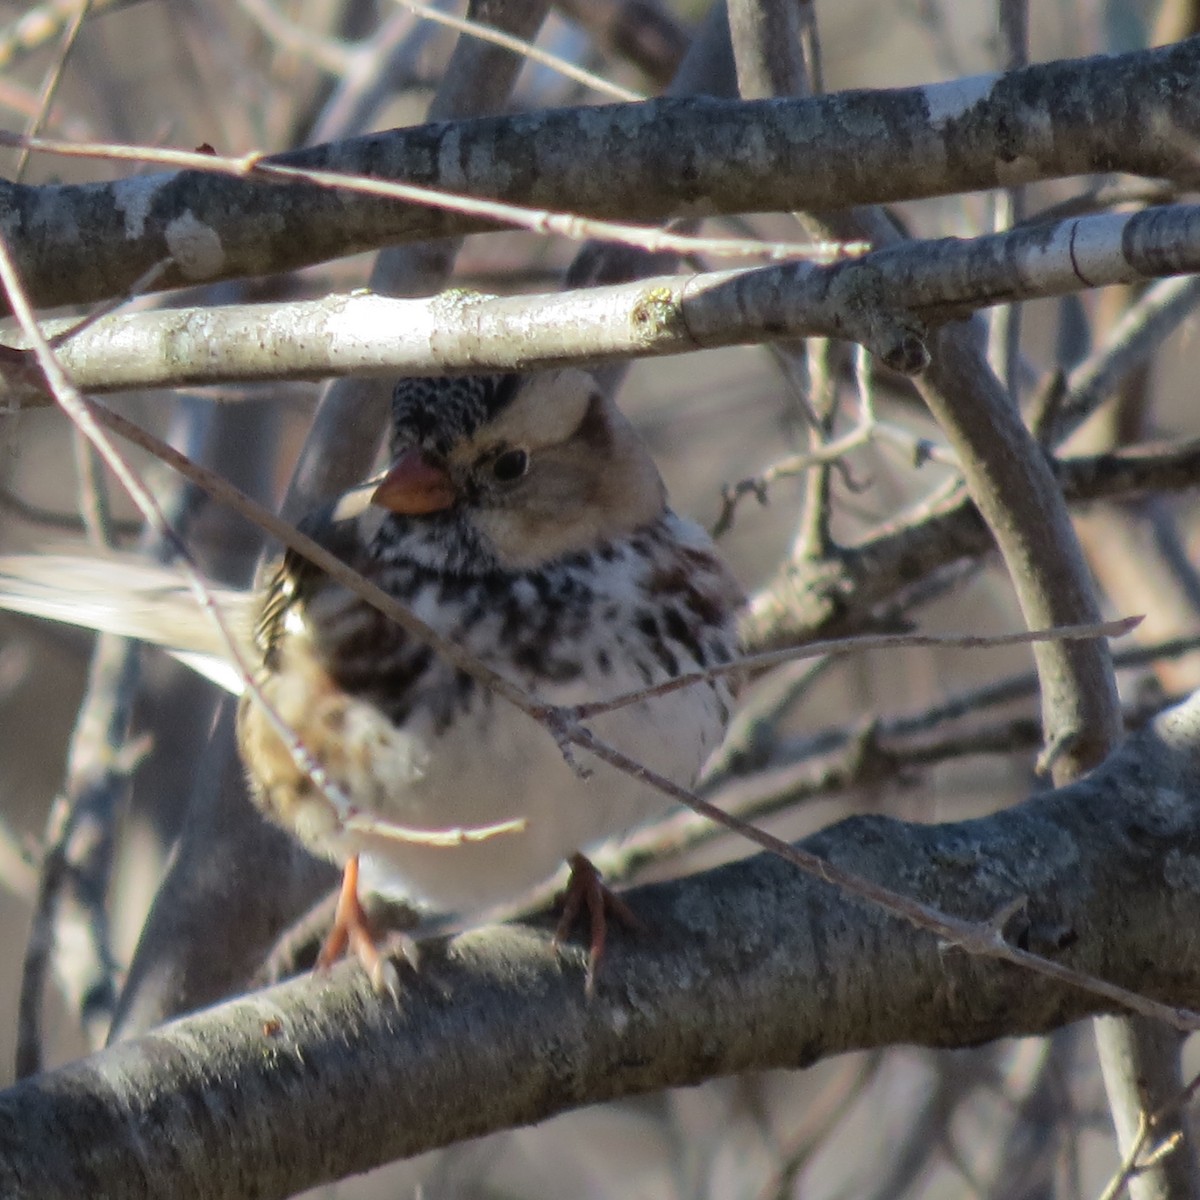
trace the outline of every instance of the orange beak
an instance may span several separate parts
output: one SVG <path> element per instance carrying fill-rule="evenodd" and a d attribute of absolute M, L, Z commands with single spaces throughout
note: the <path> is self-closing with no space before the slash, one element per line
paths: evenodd
<path fill-rule="evenodd" d="M 418 450 L 409 450 L 402 454 L 386 473 L 370 499 L 373 504 L 399 514 L 418 515 L 444 510 L 454 503 L 456 496 L 452 482 L 445 468 L 431 463 Z"/>

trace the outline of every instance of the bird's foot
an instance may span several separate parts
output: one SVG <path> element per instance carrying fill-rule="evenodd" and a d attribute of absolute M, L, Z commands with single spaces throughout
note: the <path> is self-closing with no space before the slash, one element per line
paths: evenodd
<path fill-rule="evenodd" d="M 556 950 L 560 949 L 579 915 L 586 909 L 591 937 L 585 977 L 585 995 L 590 999 L 594 992 L 595 978 L 605 951 L 609 916 L 614 917 L 629 930 L 641 929 L 641 923 L 626 902 L 604 884 L 601 874 L 583 853 L 575 853 L 568 861 L 570 873 L 567 885 L 555 900 L 563 909 L 552 941 Z"/>
<path fill-rule="evenodd" d="M 355 954 L 377 993 L 390 995 L 398 1001 L 400 992 L 399 976 L 388 954 L 381 949 L 358 895 L 359 862 L 356 856 L 348 860 L 344 872 L 333 925 L 317 958 L 316 971 L 326 971 L 349 950 Z M 390 950 L 397 949 L 415 966 L 417 959 L 416 943 L 406 934 L 389 935 L 388 941 Z"/>

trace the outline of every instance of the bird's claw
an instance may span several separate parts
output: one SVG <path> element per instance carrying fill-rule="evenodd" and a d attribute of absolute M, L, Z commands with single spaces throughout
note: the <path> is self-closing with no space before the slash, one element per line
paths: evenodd
<path fill-rule="evenodd" d="M 556 950 L 560 950 L 579 915 L 586 909 L 591 934 L 585 977 L 585 996 L 590 1000 L 594 993 L 596 976 L 605 952 L 609 916 L 615 917 L 619 923 L 632 930 L 641 929 L 641 923 L 626 902 L 604 884 L 601 874 L 586 856 L 577 852 L 569 858 L 570 875 L 566 886 L 557 898 L 562 910 L 552 943 Z"/>
<path fill-rule="evenodd" d="M 357 957 L 378 995 L 388 994 L 398 1003 L 400 996 L 400 978 L 388 953 L 398 951 L 416 969 L 418 962 L 418 949 L 414 940 L 406 934 L 398 932 L 388 938 L 388 944 L 382 949 L 370 927 L 369 920 L 358 896 L 358 861 L 355 856 L 346 864 L 333 925 L 317 959 L 316 970 L 327 971 L 349 948 Z"/>

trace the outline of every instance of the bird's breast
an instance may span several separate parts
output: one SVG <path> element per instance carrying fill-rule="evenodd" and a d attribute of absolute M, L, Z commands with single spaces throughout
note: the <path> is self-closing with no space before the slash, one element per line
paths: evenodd
<path fill-rule="evenodd" d="M 551 734 L 535 720 L 452 666 L 350 594 L 332 586 L 318 590 L 282 624 L 274 665 L 263 680 L 263 693 L 334 786 L 369 820 L 349 826 L 257 705 L 244 702 L 240 722 L 241 744 L 259 802 L 268 815 L 291 829 L 314 851 L 339 861 L 362 854 L 364 886 L 442 910 L 471 913 L 517 898 L 552 875 L 567 856 L 661 814 L 671 802 L 644 782 L 578 751 L 569 764 Z M 564 564 L 554 573 L 465 580 L 411 572 L 384 582 L 423 620 L 539 701 L 567 706 L 610 698 L 725 661 L 734 654 L 733 609 L 719 589 L 728 585 L 720 571 L 707 582 L 700 565 L 668 538 L 650 539 L 593 560 Z M 588 724 L 596 735 L 628 757 L 679 784 L 690 786 L 722 738 L 731 703 L 724 678 L 705 681 L 604 713 Z M 525 827 L 482 841 L 435 847 L 405 838 L 404 831 L 469 831 L 517 818 Z"/>

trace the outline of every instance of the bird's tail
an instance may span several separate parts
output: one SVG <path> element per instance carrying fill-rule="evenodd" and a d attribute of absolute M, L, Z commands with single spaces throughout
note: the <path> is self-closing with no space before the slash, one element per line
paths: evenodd
<path fill-rule="evenodd" d="M 212 617 L 201 607 L 184 574 L 177 569 L 126 556 L 103 557 L 68 554 L 0 555 L 0 609 L 16 612 L 145 641 L 157 645 L 230 692 L 240 693 L 244 686 Z M 210 589 L 228 627 L 243 647 L 248 645 L 248 633 L 252 628 L 252 594 L 214 586 Z"/>

